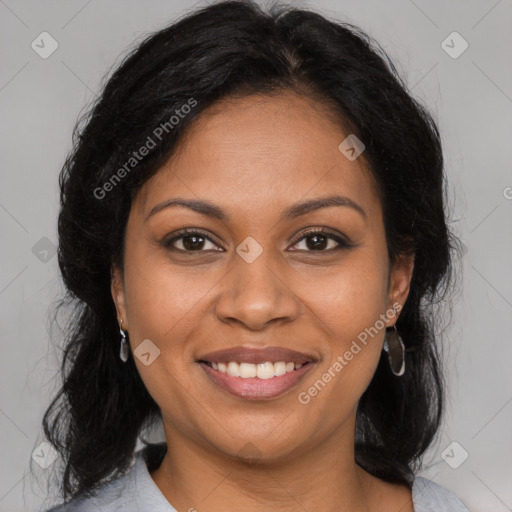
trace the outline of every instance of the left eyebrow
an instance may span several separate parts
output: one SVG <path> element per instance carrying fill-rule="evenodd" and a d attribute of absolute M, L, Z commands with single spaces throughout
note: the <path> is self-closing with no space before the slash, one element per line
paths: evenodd
<path fill-rule="evenodd" d="M 356 211 L 366 220 L 367 216 L 363 208 L 348 197 L 337 195 L 313 199 L 297 203 L 285 209 L 281 214 L 281 220 L 291 220 L 311 212 L 328 207 L 348 207 Z M 229 221 L 231 217 L 218 206 L 208 201 L 191 199 L 175 198 L 163 202 L 153 207 L 147 216 L 145 221 L 158 212 L 169 207 L 183 207 L 188 208 L 200 214 L 223 221 Z"/>
<path fill-rule="evenodd" d="M 286 209 L 282 212 L 281 217 L 282 220 L 290 220 L 297 217 L 322 208 L 331 207 L 349 207 L 356 211 L 366 220 L 367 216 L 366 213 L 362 207 L 346 196 L 335 195 L 321 198 L 317 198 L 297 203 Z"/>
<path fill-rule="evenodd" d="M 227 221 L 231 218 L 221 208 L 205 200 L 195 200 L 191 199 L 175 198 L 162 202 L 151 209 L 144 222 L 148 220 L 151 216 L 168 207 L 185 207 L 203 215 L 218 219 L 222 221 Z"/>

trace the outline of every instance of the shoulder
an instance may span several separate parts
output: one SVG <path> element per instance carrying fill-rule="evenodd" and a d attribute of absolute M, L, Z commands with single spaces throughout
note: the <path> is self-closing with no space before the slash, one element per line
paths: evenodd
<path fill-rule="evenodd" d="M 412 493 L 413 503 L 415 512 L 469 512 L 466 506 L 450 491 L 432 481 L 422 477 L 416 477 L 413 482 Z"/>
<path fill-rule="evenodd" d="M 124 475 L 109 483 L 99 491 L 90 495 L 73 499 L 67 503 L 60 505 L 49 510 L 47 512 L 119 512 L 129 510 L 137 510 L 134 496 L 130 491 L 130 487 L 127 485 L 129 477 Z"/>
<path fill-rule="evenodd" d="M 117 512 L 131 510 L 137 510 L 136 495 L 133 491 L 134 487 L 131 484 L 134 477 L 135 468 L 133 463 L 128 472 L 105 485 L 100 490 L 86 496 L 81 497 L 77 497 L 66 503 L 47 510 L 46 512 Z"/>
<path fill-rule="evenodd" d="M 174 508 L 169 504 L 151 478 L 149 471 L 159 465 L 166 451 L 166 446 L 163 442 L 155 445 L 148 445 L 134 454 L 130 467 L 125 473 L 108 483 L 98 491 L 87 496 L 75 498 L 67 503 L 53 508 L 45 512 L 146 512 L 150 510 L 154 512 L 176 512 Z"/>

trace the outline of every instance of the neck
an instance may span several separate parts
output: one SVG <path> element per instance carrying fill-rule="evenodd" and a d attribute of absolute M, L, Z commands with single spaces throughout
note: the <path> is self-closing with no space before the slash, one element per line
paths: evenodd
<path fill-rule="evenodd" d="M 323 438 L 323 442 L 278 459 L 267 460 L 263 459 L 241 460 L 220 451 L 205 447 L 176 430 L 166 428 L 167 452 L 159 468 L 150 474 L 168 501 L 178 510 L 207 510 L 211 512 L 218 512 L 227 510 L 268 511 L 294 512 L 308 510 L 366 512 L 375 509 L 383 510 L 381 502 L 379 507 L 378 500 L 382 498 L 385 484 L 362 469 L 354 462 L 355 417 L 343 432 L 335 432 Z"/>

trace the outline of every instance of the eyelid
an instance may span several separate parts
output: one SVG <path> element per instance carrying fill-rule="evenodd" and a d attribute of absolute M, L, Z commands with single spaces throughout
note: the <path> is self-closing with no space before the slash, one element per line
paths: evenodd
<path fill-rule="evenodd" d="M 304 252 L 318 253 L 325 253 L 329 254 L 340 249 L 346 249 L 354 247 L 354 244 L 348 241 L 347 237 L 341 234 L 334 233 L 331 229 L 323 226 L 309 227 L 299 235 L 295 236 L 292 246 L 295 246 L 308 236 L 311 236 L 316 234 L 325 236 L 335 241 L 338 245 L 337 247 L 321 251 L 306 251 Z M 173 234 L 172 238 L 163 240 L 163 245 L 170 249 L 173 249 L 180 252 L 196 253 L 209 252 L 204 250 L 192 251 L 186 251 L 173 247 L 172 244 L 177 240 L 188 234 L 192 235 L 197 234 L 201 235 L 212 243 L 218 246 L 219 245 L 208 232 L 200 228 L 185 228 Z M 303 252 L 301 249 L 299 252 Z"/>
<path fill-rule="evenodd" d="M 349 242 L 348 238 L 340 233 L 335 233 L 329 228 L 322 226 L 310 228 L 300 234 L 293 244 L 296 245 L 303 240 L 303 239 L 315 234 L 325 236 L 334 241 L 339 245 L 337 247 L 327 250 L 322 251 L 318 251 L 318 253 L 324 253 L 329 254 L 339 249 L 345 249 L 354 247 L 353 243 Z M 317 251 L 305 251 L 308 252 L 314 253 Z"/>
<path fill-rule="evenodd" d="M 214 239 L 208 232 L 200 228 L 185 228 L 173 234 L 174 235 L 170 238 L 165 237 L 162 242 L 164 246 L 168 247 L 170 249 L 174 249 L 181 252 L 188 252 L 190 253 L 195 252 L 199 253 L 208 251 L 184 251 L 176 248 L 172 246 L 172 243 L 181 238 L 187 235 L 199 234 L 215 245 L 219 246 L 219 242 Z"/>

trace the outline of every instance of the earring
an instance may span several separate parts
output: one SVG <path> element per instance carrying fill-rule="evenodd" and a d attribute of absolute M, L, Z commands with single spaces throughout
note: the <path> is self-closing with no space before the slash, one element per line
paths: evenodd
<path fill-rule="evenodd" d="M 386 334 L 386 337 L 384 345 L 384 349 L 388 354 L 388 358 L 392 373 L 396 376 L 402 376 L 405 371 L 405 347 L 402 339 L 399 334 L 395 324 L 392 331 Z M 397 313 L 396 309 L 393 307 L 395 314 Z"/>
<path fill-rule="evenodd" d="M 128 358 L 128 344 L 126 340 L 126 333 L 122 328 L 122 323 L 123 321 L 121 319 L 120 332 L 121 337 L 120 344 L 120 359 L 125 363 L 127 362 Z"/>

